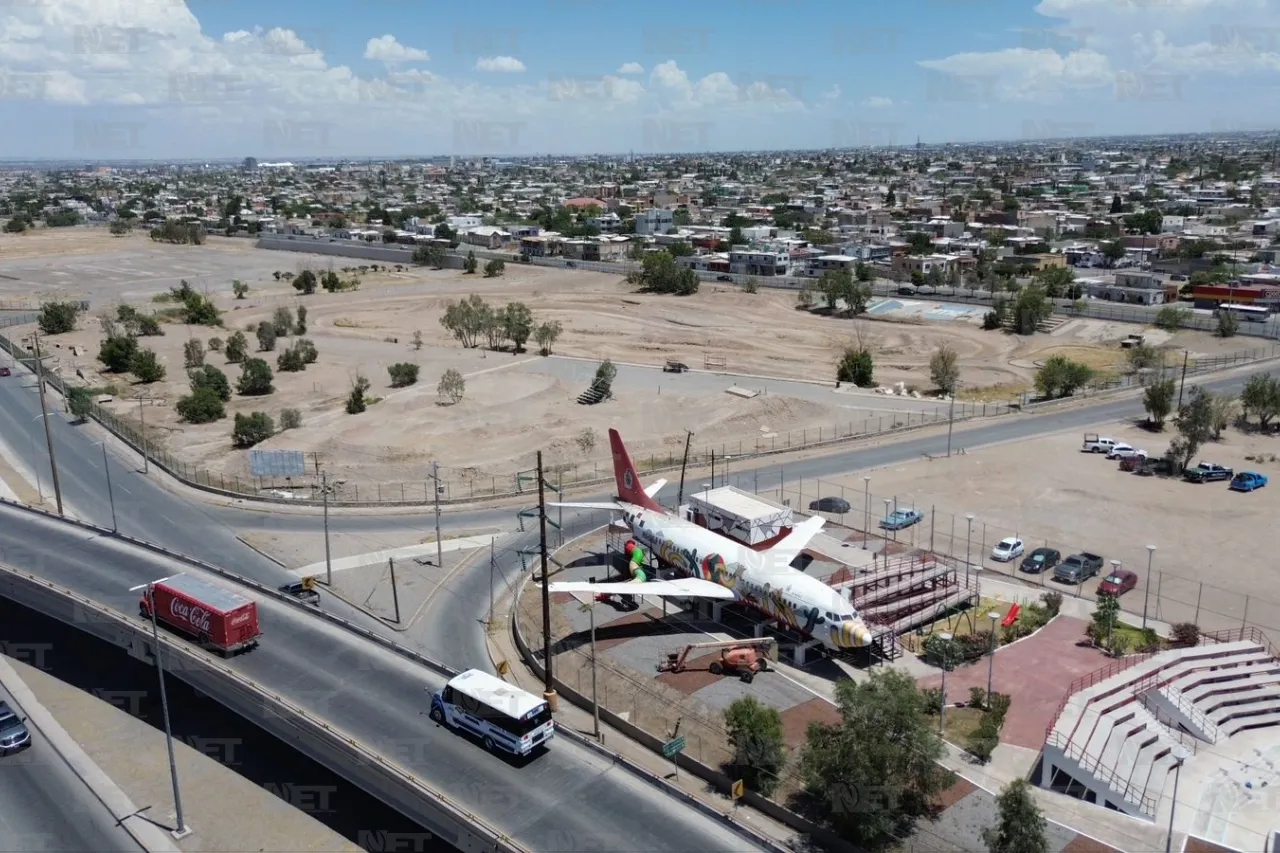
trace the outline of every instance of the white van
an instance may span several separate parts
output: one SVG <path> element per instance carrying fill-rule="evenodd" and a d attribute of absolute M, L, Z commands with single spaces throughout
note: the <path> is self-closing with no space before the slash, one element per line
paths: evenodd
<path fill-rule="evenodd" d="M 432 695 L 430 717 L 438 723 L 470 732 L 481 738 L 485 748 L 491 751 L 498 749 L 517 755 L 528 755 L 535 749 L 549 743 L 555 731 L 549 704 L 543 699 L 480 670 L 468 670 L 451 679 L 442 690 Z"/>

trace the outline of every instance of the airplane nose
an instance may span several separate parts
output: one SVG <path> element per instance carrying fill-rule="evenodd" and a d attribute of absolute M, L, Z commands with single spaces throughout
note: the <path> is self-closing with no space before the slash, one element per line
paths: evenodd
<path fill-rule="evenodd" d="M 872 640 L 870 632 L 866 627 L 855 622 L 844 622 L 839 626 L 840 630 L 837 639 L 837 644 L 842 648 L 862 648 L 870 645 Z"/>

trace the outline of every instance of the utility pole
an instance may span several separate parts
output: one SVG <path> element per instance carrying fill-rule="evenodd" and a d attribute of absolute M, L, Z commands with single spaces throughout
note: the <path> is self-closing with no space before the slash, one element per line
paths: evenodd
<path fill-rule="evenodd" d="M 489 565 L 490 572 L 489 585 L 489 613 L 487 626 L 491 627 L 493 622 L 494 612 L 494 578 L 496 569 L 495 550 L 496 536 L 491 538 L 490 558 Z"/>
<path fill-rule="evenodd" d="M 443 567 L 442 548 L 441 532 L 440 523 L 441 519 L 439 501 L 440 486 L 438 472 L 439 465 L 438 462 L 432 462 L 432 474 L 434 494 L 434 504 L 435 528 L 437 547 L 437 567 Z M 540 483 L 540 494 L 541 492 L 541 481 Z"/>
<path fill-rule="evenodd" d="M 537 465 L 540 535 L 540 557 L 542 576 L 542 592 L 544 651 L 544 667 L 545 681 L 544 698 L 554 712 L 557 704 L 554 686 L 551 640 L 551 630 L 549 584 L 549 566 L 546 524 L 545 489 L 542 451 L 537 452 Z"/>
<path fill-rule="evenodd" d="M 33 335 L 33 344 L 35 351 L 34 363 L 37 380 L 39 400 L 44 427 L 51 468 L 52 480 L 58 514 L 62 516 L 64 511 L 54 447 L 45 396 L 45 382 L 44 377 L 45 371 L 42 361 L 44 357 L 40 353 L 38 329 Z"/>
<path fill-rule="evenodd" d="M 710 453 L 711 473 L 711 488 L 715 489 L 715 454 L 713 449 Z"/>
<path fill-rule="evenodd" d="M 952 446 L 952 433 L 954 421 L 954 413 L 956 389 L 952 388 L 951 397 L 949 408 L 948 428 L 947 441 L 947 458 L 951 458 Z"/>
<path fill-rule="evenodd" d="M 687 431 L 686 441 L 682 463 L 680 481 L 676 508 L 678 512 L 683 500 L 683 494 L 689 453 L 691 440 L 693 434 L 691 431 Z"/>
<path fill-rule="evenodd" d="M 148 443 L 145 431 L 145 414 L 144 399 L 150 399 L 142 392 L 140 392 L 133 398 L 139 401 L 140 421 L 140 431 L 142 446 L 142 453 L 144 461 L 144 475 L 149 474 L 149 464 Z"/>
<path fill-rule="evenodd" d="M 394 562 L 394 558 L 388 558 L 393 599 L 394 615 L 395 623 L 400 624 L 401 620 L 400 615 L 400 610 L 396 580 Z"/>
<path fill-rule="evenodd" d="M 1189 356 L 1189 350 L 1184 350 L 1184 361 L 1181 374 L 1181 378 L 1179 390 L 1178 407 L 1179 411 L 1181 409 L 1183 400 L 1183 391 L 1185 387 L 1185 381 Z"/>
<path fill-rule="evenodd" d="M 329 488 L 327 480 L 327 472 L 322 472 L 321 476 L 322 482 L 324 539 L 326 570 L 326 585 L 332 588 L 332 567 L 328 521 L 329 517 L 328 509 L 329 501 Z"/>

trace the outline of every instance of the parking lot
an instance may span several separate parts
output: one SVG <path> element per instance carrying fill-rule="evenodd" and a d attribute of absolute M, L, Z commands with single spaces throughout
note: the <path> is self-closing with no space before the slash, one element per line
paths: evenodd
<path fill-rule="evenodd" d="M 820 495 L 843 495 L 853 507 L 843 520 L 859 530 L 867 513 L 874 528 L 887 507 L 913 507 L 924 511 L 923 521 L 897 534 L 901 543 L 963 558 L 998 571 L 1017 573 L 1016 564 L 997 563 L 988 558 L 995 543 L 1008 535 L 1023 538 L 1027 551 L 1046 545 L 1067 555 L 1084 550 L 1104 557 L 1106 569 L 1114 559 L 1139 573 L 1139 586 L 1123 598 L 1126 611 L 1142 612 L 1149 544 L 1157 547 L 1151 558 L 1150 615 L 1169 621 L 1197 620 L 1206 629 L 1237 628 L 1246 620 L 1280 637 L 1280 603 L 1274 580 L 1273 525 L 1280 508 L 1280 491 L 1274 483 L 1280 449 L 1280 438 L 1244 434 L 1229 428 L 1221 441 L 1205 447 L 1197 458 L 1268 475 L 1273 485 L 1248 494 L 1230 492 L 1226 482 L 1192 484 L 1179 479 L 1139 476 L 1119 470 L 1118 462 L 1080 452 L 1084 434 L 1072 432 L 985 448 L 968 453 L 863 472 L 830 481 L 804 481 L 802 496 L 789 491 L 794 505 L 803 506 Z M 1174 430 L 1153 434 L 1131 425 L 1115 425 L 1098 432 L 1158 455 L 1165 452 Z M 1026 579 L 1075 593 L 1042 577 L 1022 575 Z M 1085 583 L 1080 591 L 1091 595 L 1098 581 Z"/>

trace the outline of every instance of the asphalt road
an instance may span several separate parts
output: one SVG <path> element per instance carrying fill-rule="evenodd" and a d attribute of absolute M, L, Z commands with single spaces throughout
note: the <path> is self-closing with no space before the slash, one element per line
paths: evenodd
<path fill-rule="evenodd" d="M 116 824 L 116 820 L 45 739 L 44 734 L 27 721 L 34 742 L 30 749 L 0 758 L 0 853 L 135 853 L 142 849 L 125 830 Z M 0 687 L 0 697 L 22 714 L 8 693 Z"/>
<path fill-rule="evenodd" d="M 428 720 L 428 691 L 442 688 L 444 679 L 361 638 L 274 600 L 260 600 L 259 606 L 266 639 L 257 649 L 229 660 L 227 665 L 275 691 L 412 772 L 535 853 L 565 853 L 569 851 L 743 851 L 757 848 L 715 819 L 684 806 L 587 749 L 561 737 L 546 754 L 522 765 L 488 753 L 479 745 Z M 128 588 L 176 571 L 171 560 L 112 539 L 92 536 L 56 520 L 39 518 L 9 507 L 0 507 L 0 559 L 132 615 L 136 610 L 136 597 Z"/>

